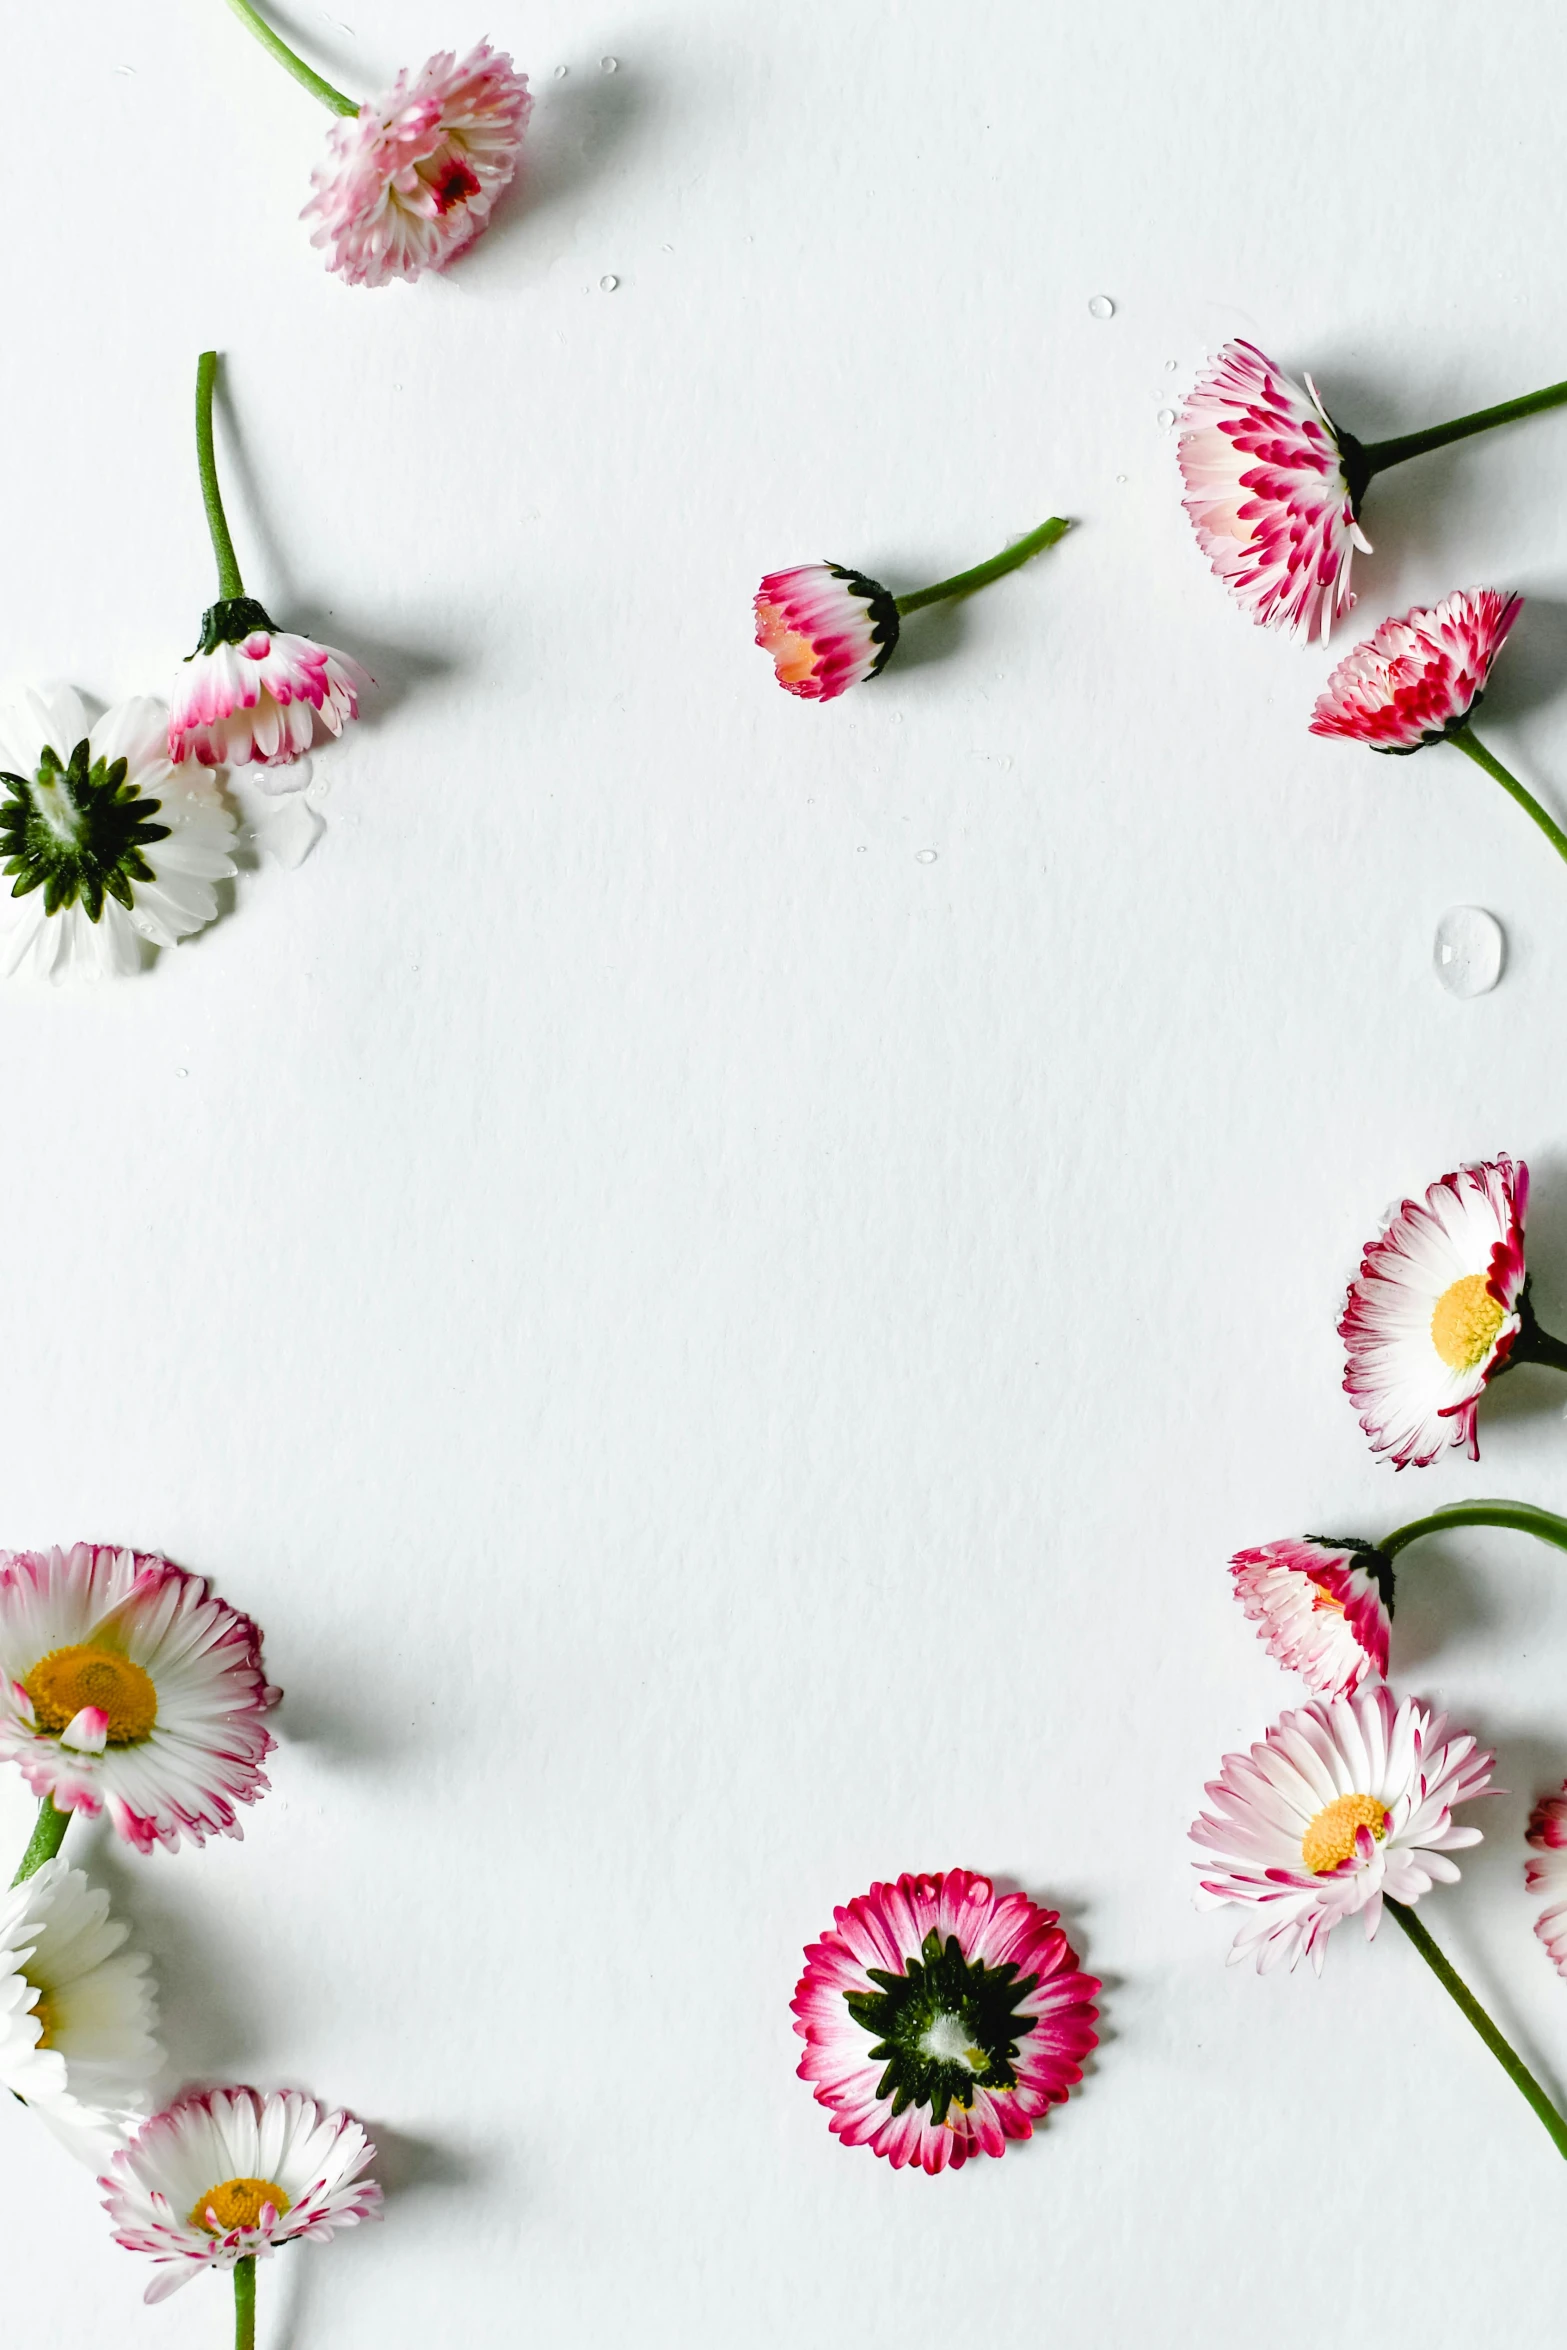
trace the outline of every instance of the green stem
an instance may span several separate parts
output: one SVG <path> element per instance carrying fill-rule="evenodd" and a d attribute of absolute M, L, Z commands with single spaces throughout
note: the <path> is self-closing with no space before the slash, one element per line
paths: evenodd
<path fill-rule="evenodd" d="M 33 1832 L 21 1862 L 12 1881 L 13 1886 L 21 1884 L 58 1853 L 70 1821 L 71 1812 L 56 1809 L 52 1796 L 45 1796 L 41 1802 Z"/>
<path fill-rule="evenodd" d="M 255 2350 L 256 2259 L 254 2254 L 239 2258 L 234 2267 L 235 2329 L 235 2350 Z"/>
<path fill-rule="evenodd" d="M 1366 470 L 1366 479 L 1408 459 L 1512 421 L 1567 404 L 1567 381 L 1530 395 L 1468 414 L 1448 423 L 1361 447 L 1360 456 Z"/>
<path fill-rule="evenodd" d="M 1461 1526 L 1500 1527 L 1528 1534 L 1567 1550 L 1567 1519 L 1531 1505 L 1478 1501 L 1453 1505 L 1401 1527 L 1376 1546 L 1390 1558 L 1416 1540 Z"/>
<path fill-rule="evenodd" d="M 1567 861 L 1567 835 L 1533 796 L 1476 738 L 1466 723 L 1462 723 L 1447 737 L 1500 785 L 1535 822 L 1563 859 Z"/>
<path fill-rule="evenodd" d="M 261 44 L 308 90 L 325 105 L 340 115 L 351 116 L 359 113 L 359 105 L 313 71 L 262 18 L 249 0 L 228 0 L 228 5 Z"/>
<path fill-rule="evenodd" d="M 971 593 L 1014 570 L 1060 539 L 1071 526 L 1068 520 L 1057 517 L 1048 520 L 1031 533 L 986 562 L 922 590 L 894 599 L 900 616 L 950 598 Z"/>
<path fill-rule="evenodd" d="M 240 569 L 225 516 L 217 474 L 213 433 L 213 402 L 218 360 L 216 351 L 203 352 L 198 362 L 196 402 L 196 433 L 199 475 L 208 528 L 218 569 L 221 597 L 226 600 L 239 598 L 244 594 Z"/>
<path fill-rule="evenodd" d="M 1412 1909 L 1388 1897 L 1384 1904 L 1538 2116 L 1561 2154 L 1567 2158 L 1567 2121 L 1432 1940 Z"/>

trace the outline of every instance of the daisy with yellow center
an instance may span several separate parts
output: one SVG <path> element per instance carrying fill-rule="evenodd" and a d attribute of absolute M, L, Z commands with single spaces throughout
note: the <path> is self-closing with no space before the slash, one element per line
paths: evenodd
<path fill-rule="evenodd" d="M 1540 1329 L 1530 1303 L 1524 1244 L 1529 1171 L 1505 1156 L 1459 1168 L 1428 1187 L 1422 1202 L 1406 1198 L 1381 1235 L 1367 1246 L 1338 1328 L 1347 1352 L 1344 1384 L 1375 1452 L 1388 1455 L 1397 1467 L 1428 1464 L 1452 1445 L 1479 1457 L 1475 1415 L 1486 1385 L 1515 1362 L 1532 1361 L 1567 1370 L 1567 1348 Z"/>
<path fill-rule="evenodd" d="M 212 1593 L 208 1583 L 156 1556 L 99 1544 L 41 1553 L 0 1553 L 0 1758 L 16 1761 L 44 1806 L 23 1873 L 57 1851 L 71 1811 L 107 1812 L 117 1832 L 141 1849 L 239 1832 L 238 1809 L 267 1788 L 260 1765 L 274 1742 L 263 1720 L 278 1694 L 265 1681 L 258 1628 Z"/>
<path fill-rule="evenodd" d="M 113 2159 L 100 2182 L 118 2243 L 160 2264 L 145 2298 L 161 2301 L 205 2267 L 233 2272 L 241 2342 L 253 2341 L 256 2261 L 298 2237 L 322 2242 L 338 2229 L 379 2215 L 381 2191 L 365 2174 L 376 2153 L 361 2124 L 343 2111 L 329 2111 L 297 2090 L 263 2094 L 242 2086 L 186 2098 L 151 2119 Z"/>
<path fill-rule="evenodd" d="M 1254 1955 L 1259 1971 L 1308 1956 L 1320 1972 L 1332 1927 L 1355 1912 L 1364 1914 L 1368 1938 L 1376 1932 L 1385 1898 L 1412 1905 L 1435 1882 L 1455 1882 L 1459 1872 L 1447 1854 L 1479 1841 L 1479 1830 L 1453 1823 L 1453 1810 L 1488 1787 L 1493 1760 L 1467 1736 L 1448 1737 L 1444 1719 L 1412 1699 L 1397 1705 L 1384 1683 L 1287 1713 L 1248 1754 L 1228 1755 L 1207 1792 L 1214 1806 L 1193 1825 L 1191 1840 L 1201 1848 L 1199 1899 L 1203 1906 L 1234 1905 L 1242 1914 L 1231 1963 Z"/>

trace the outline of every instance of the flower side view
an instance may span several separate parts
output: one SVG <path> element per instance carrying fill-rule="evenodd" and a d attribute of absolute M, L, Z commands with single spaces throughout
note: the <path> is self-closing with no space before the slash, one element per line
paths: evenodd
<path fill-rule="evenodd" d="M 1299 384 L 1249 340 L 1227 341 L 1184 403 L 1178 456 L 1186 491 L 1184 505 L 1211 568 L 1257 624 L 1325 641 L 1336 619 L 1355 604 L 1349 578 L 1355 551 L 1372 552 L 1359 522 L 1366 491 L 1376 475 L 1423 453 L 1567 402 L 1567 381 L 1422 431 L 1366 445 L 1333 422 L 1309 373 Z"/>
<path fill-rule="evenodd" d="M 333 738 L 358 714 L 360 695 L 371 682 L 361 666 L 345 654 L 277 627 L 261 604 L 246 594 L 222 504 L 214 450 L 213 407 L 218 355 L 208 351 L 198 362 L 196 409 L 198 464 L 204 503 L 219 574 L 220 599 L 204 613 L 200 641 L 176 677 L 168 723 L 168 755 L 175 763 L 193 760 L 213 766 L 236 767 L 252 763 L 267 770 L 286 770 L 312 747 L 317 723 Z M 299 788 L 305 778 L 272 775 L 265 786 L 274 792 Z"/>
<path fill-rule="evenodd" d="M 1259 1972 L 1308 1957 L 1320 1974 L 1332 1929 L 1351 1915 L 1363 1914 L 1368 1940 L 1375 1935 L 1385 1898 L 1412 1904 L 1436 1882 L 1457 1882 L 1459 1872 L 1446 1854 L 1481 1841 L 1479 1829 L 1453 1824 L 1452 1809 L 1486 1791 L 1494 1758 L 1470 1736 L 1446 1737 L 1446 1720 L 1411 1698 L 1397 1706 L 1389 1689 L 1380 1684 L 1349 1697 L 1288 1711 L 1247 1755 L 1230 1754 L 1206 1790 L 1215 1807 L 1195 1821 L 1190 1836 L 1208 1857 L 1198 1861 L 1201 1907 L 1237 1906 L 1245 1913 L 1229 1955 L 1232 1965 L 1253 1956 Z"/>
<path fill-rule="evenodd" d="M 164 2300 L 204 2268 L 233 2271 L 241 2339 L 253 2340 L 256 2260 L 295 2240 L 326 2241 L 338 2230 L 378 2216 L 382 2200 L 379 2185 L 363 2175 L 376 2153 L 362 2125 L 345 2111 L 328 2111 L 297 2089 L 268 2094 L 241 2086 L 186 2097 L 145 2123 L 129 2145 L 114 2155 L 99 2182 L 117 2243 L 160 2264 L 144 2296 L 149 2303 Z"/>
<path fill-rule="evenodd" d="M 879 674 L 898 645 L 902 617 L 932 604 L 971 593 L 1014 570 L 1060 539 L 1071 525 L 1057 516 L 985 563 L 922 590 L 897 597 L 858 570 L 831 562 L 810 563 L 766 575 L 754 596 L 755 643 L 773 659 L 777 682 L 790 694 L 812 701 L 827 701 Z"/>
<path fill-rule="evenodd" d="M 1525 1865 L 1526 1890 L 1547 1895 L 1547 1905 L 1538 1915 L 1534 1930 L 1559 1974 L 1567 1976 L 1567 1782 L 1559 1793 L 1539 1799 L 1531 1812 L 1526 1839 L 1534 1854 Z"/>
<path fill-rule="evenodd" d="M 1532 1362 L 1567 1370 L 1567 1348 L 1540 1328 L 1530 1301 L 1524 1237 L 1528 1190 L 1528 1166 L 1504 1156 L 1464 1166 L 1431 1184 L 1422 1202 L 1406 1199 L 1383 1233 L 1366 1245 L 1338 1330 L 1346 1348 L 1345 1386 L 1374 1452 L 1389 1455 L 1395 1467 L 1426 1466 L 1449 1447 L 1464 1447 L 1478 1459 L 1477 1411 L 1487 1385 L 1516 1362 Z"/>
<path fill-rule="evenodd" d="M 451 51 L 438 52 L 417 69 L 403 69 L 385 93 L 361 104 L 336 89 L 299 58 L 248 0 L 229 0 L 230 7 L 269 53 L 339 119 L 329 134 L 327 161 L 313 172 L 314 191 L 301 216 L 317 222 L 311 242 L 328 253 L 328 267 L 351 284 L 375 287 L 449 267 L 487 228 L 495 201 L 514 177 L 533 101 L 526 78 L 508 57 L 482 40 L 461 60 Z"/>
<path fill-rule="evenodd" d="M 108 1896 L 57 1857 L 0 1898 L 0 2085 L 24 2102 L 79 2158 L 96 2165 L 106 2159 L 146 2108 L 145 2084 L 161 2065 L 164 2054 L 155 2036 L 156 2002 L 145 1956 L 123 1949 L 130 1929 L 110 1919 Z"/>
<path fill-rule="evenodd" d="M 1096 2043 L 1098 1981 L 1083 1973 L 1055 1912 L 1037 1906 L 1021 1893 L 999 1896 L 985 1877 L 955 1869 L 933 1875 L 905 1874 L 834 1910 L 834 1927 L 806 1949 L 806 1966 L 792 2001 L 796 2032 L 807 2044 L 798 2071 L 830 2114 L 829 2129 L 848 2146 L 866 2145 L 898 2170 L 913 2163 L 931 2176 L 980 2154 L 1000 2158 L 1011 2141 L 1026 2139 L 1051 2106 L 1065 2101 Z"/>
<path fill-rule="evenodd" d="M 145 945 L 169 948 L 214 920 L 220 910 L 216 885 L 238 871 L 230 853 L 235 827 L 212 774 L 196 763 L 177 770 L 169 759 L 164 705 L 146 698 L 126 701 L 92 723 L 72 689 L 17 687 L 0 694 L 0 858 L 11 888 L 0 897 L 0 968 L 52 980 L 128 976 L 142 969 Z"/>
<path fill-rule="evenodd" d="M 1444 740 L 1461 750 L 1513 798 L 1566 860 L 1567 836 L 1531 792 L 1479 741 L 1468 721 L 1481 701 L 1496 658 L 1523 605 L 1522 597 L 1492 589 L 1456 590 L 1436 606 L 1386 621 L 1335 668 L 1314 709 L 1309 731 L 1318 736 L 1358 741 L 1374 751 L 1401 757 Z"/>
<path fill-rule="evenodd" d="M 260 1765 L 275 1743 L 263 1719 L 282 1694 L 265 1681 L 259 1628 L 212 1593 L 209 1583 L 158 1556 L 110 1546 L 81 1543 L 44 1552 L 0 1553 L 0 1759 L 16 1762 L 41 1805 L 39 1824 L 23 1868 L 28 1873 L 57 1850 L 73 1810 L 92 1816 L 106 1810 L 116 1832 L 142 1852 L 213 1834 L 242 1835 L 236 1805 L 252 1803 L 269 1785 Z"/>
<path fill-rule="evenodd" d="M 1236 1593 L 1249 1620 L 1256 1623 L 1267 1650 L 1279 1663 L 1299 1672 L 1316 1694 L 1329 1699 L 1351 1694 L 1365 1681 L 1386 1678 L 1393 1597 L 1392 1563 L 1387 1553 L 1364 1541 L 1310 1536 L 1280 1540 L 1237 1553 L 1230 1562 Z"/>

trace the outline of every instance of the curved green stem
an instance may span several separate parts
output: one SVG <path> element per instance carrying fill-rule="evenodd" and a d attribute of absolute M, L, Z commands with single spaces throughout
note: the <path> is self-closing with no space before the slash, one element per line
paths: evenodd
<path fill-rule="evenodd" d="M 254 2254 L 239 2258 L 234 2267 L 235 2329 L 235 2350 L 255 2350 L 256 2260 Z"/>
<path fill-rule="evenodd" d="M 12 1882 L 13 1886 L 20 1884 L 30 1877 L 59 1851 L 71 1818 L 70 1812 L 56 1809 L 52 1796 L 45 1796 L 41 1801 L 32 1836 Z"/>
<path fill-rule="evenodd" d="M 359 105 L 313 71 L 264 20 L 249 0 L 228 0 L 228 5 L 261 44 L 308 90 L 325 105 L 340 115 L 350 116 L 359 113 Z"/>
<path fill-rule="evenodd" d="M 1416 1520 L 1395 1531 L 1377 1546 L 1387 1557 L 1394 1557 L 1407 1545 L 1426 1536 L 1465 1526 L 1499 1527 L 1524 1533 L 1567 1550 L 1567 1519 L 1531 1505 L 1502 1502 L 1478 1501 L 1456 1504 Z"/>
<path fill-rule="evenodd" d="M 1534 797 L 1475 737 L 1465 722 L 1452 731 L 1447 739 L 1463 751 L 1507 792 L 1535 822 L 1563 859 L 1567 861 L 1567 835 Z"/>
<path fill-rule="evenodd" d="M 1469 414 L 1448 423 L 1361 447 L 1360 453 L 1366 479 L 1408 459 L 1496 427 L 1567 403 L 1567 382 L 1561 382 L 1529 395 Z"/>
<path fill-rule="evenodd" d="M 1054 517 L 988 561 L 922 590 L 894 599 L 900 617 L 940 601 L 974 592 L 1012 571 L 1061 538 L 1071 526 L 1069 520 Z"/>
<path fill-rule="evenodd" d="M 1388 1897 L 1384 1904 L 1546 2127 L 1559 2153 L 1567 2158 L 1567 2121 L 1434 1942 L 1411 1908 Z"/>
<path fill-rule="evenodd" d="M 244 595 L 242 579 L 223 507 L 216 466 L 213 432 L 213 402 L 218 359 L 215 351 L 203 352 L 198 362 L 196 401 L 196 433 L 199 475 L 208 528 L 218 569 L 221 597 L 233 600 Z"/>

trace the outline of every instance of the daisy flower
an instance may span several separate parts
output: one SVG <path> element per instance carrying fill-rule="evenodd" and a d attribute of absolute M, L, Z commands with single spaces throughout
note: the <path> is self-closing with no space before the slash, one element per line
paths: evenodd
<path fill-rule="evenodd" d="M 1534 1929 L 1558 1973 L 1567 1976 L 1567 1782 L 1560 1793 L 1540 1798 L 1531 1812 L 1526 1839 L 1534 1854 L 1525 1865 L 1525 1884 L 1528 1892 L 1548 1895 L 1548 1905 L 1538 1915 Z"/>
<path fill-rule="evenodd" d="M 249 0 L 229 0 L 229 5 L 272 56 L 340 119 L 329 134 L 327 161 L 312 174 L 315 190 L 301 217 L 318 219 L 311 243 L 328 249 L 328 266 L 351 284 L 377 286 L 445 267 L 476 240 L 488 224 L 494 202 L 513 178 L 533 102 L 526 78 L 508 57 L 481 40 L 461 61 L 451 50 L 437 53 L 416 70 L 404 69 L 384 95 L 360 104 L 329 84 L 289 47 Z"/>
<path fill-rule="evenodd" d="M 1443 740 L 1461 750 L 1516 801 L 1565 860 L 1567 835 L 1530 791 L 1479 741 L 1468 721 L 1483 696 L 1492 666 L 1523 604 L 1519 595 L 1481 588 L 1455 591 L 1431 610 L 1415 608 L 1403 617 L 1386 621 L 1335 668 L 1316 704 L 1309 730 L 1316 735 L 1357 741 L 1376 751 L 1403 756 Z"/>
<path fill-rule="evenodd" d="M 1236 1594 L 1249 1620 L 1257 1624 L 1267 1652 L 1285 1667 L 1299 1672 L 1316 1695 L 1333 1698 L 1352 1693 L 1362 1682 L 1386 1676 L 1393 1597 L 1393 1566 L 1387 1554 L 1367 1542 L 1308 1536 L 1281 1540 L 1237 1553 L 1230 1563 Z"/>
<path fill-rule="evenodd" d="M 834 1913 L 834 1927 L 806 1949 L 806 1967 L 792 2001 L 796 2032 L 807 2044 L 798 2072 L 830 2114 L 829 2130 L 849 2145 L 868 2145 L 897 2169 L 913 2162 L 932 2175 L 981 2153 L 999 2158 L 1080 2081 L 1083 2061 L 1097 2044 L 1095 2000 L 1101 1985 L 1082 1971 L 1054 1911 L 1040 1908 L 1020 1893 L 999 1896 L 985 1877 L 956 1870 L 880 1883 Z"/>
<path fill-rule="evenodd" d="M 902 617 L 931 604 L 970 593 L 1013 570 L 1059 539 L 1070 526 L 1063 518 L 1053 518 L 987 562 L 920 591 L 897 597 L 861 572 L 829 561 L 803 565 L 764 576 L 754 598 L 755 643 L 773 659 L 777 681 L 787 692 L 808 700 L 827 701 L 880 673 L 897 645 Z"/>
<path fill-rule="evenodd" d="M 53 1803 L 41 1825 L 58 1821 L 57 1842 L 69 1812 L 107 1813 L 118 1834 L 145 1853 L 158 1841 L 173 1851 L 183 1836 L 200 1845 L 208 1833 L 242 1835 L 235 1805 L 250 1803 L 269 1786 L 260 1766 L 274 1744 L 263 1718 L 281 1694 L 265 1681 L 259 1628 L 212 1593 L 209 1583 L 154 1554 L 80 1542 L 66 1551 L 0 1553 L 0 1760 L 16 1761 L 34 1794 Z"/>
<path fill-rule="evenodd" d="M 90 1887 L 85 1876 L 56 1857 L 0 1898 L 0 2085 L 22 2099 L 79 2158 L 97 2164 L 122 2141 L 125 2130 L 146 2108 L 145 2084 L 160 2066 L 164 2055 L 154 2035 L 156 2005 L 145 1956 L 123 1949 L 130 1929 L 110 1919 L 108 1895 Z"/>
<path fill-rule="evenodd" d="M 1429 1186 L 1422 1203 L 1407 1198 L 1379 1237 L 1367 1244 L 1338 1329 L 1347 1351 L 1344 1384 L 1375 1452 L 1390 1454 L 1395 1467 L 1429 1465 L 1447 1447 L 1464 1447 L 1478 1459 L 1477 1409 L 1486 1386 L 1512 1364 L 1524 1360 L 1567 1369 L 1567 1348 L 1540 1328 L 1530 1303 L 1524 1248 L 1528 1179 L 1527 1165 L 1501 1157 L 1462 1167 Z"/>
<path fill-rule="evenodd" d="M 117 2243 L 161 2264 L 144 2297 L 149 2303 L 165 2299 L 204 2267 L 242 2272 L 253 2302 L 255 2260 L 296 2239 L 327 2241 L 336 2230 L 379 2216 L 382 2191 L 363 2175 L 376 2153 L 361 2124 L 344 2111 L 328 2111 L 296 2089 L 268 2095 L 241 2086 L 186 2097 L 146 2122 L 131 2143 L 114 2155 L 100 2181 Z"/>
<path fill-rule="evenodd" d="M 230 855 L 235 821 L 223 804 L 213 775 L 198 765 L 176 771 L 167 754 L 165 706 L 146 698 L 124 701 L 92 723 L 72 689 L 16 686 L 0 692 L 0 857 L 11 887 L 0 898 L 0 969 L 54 980 L 128 975 L 142 968 L 145 946 L 169 947 L 213 921 L 220 910 L 216 885 L 238 871 Z"/>
<path fill-rule="evenodd" d="M 1349 579 L 1355 550 L 1372 551 L 1357 519 L 1362 490 L 1355 444 L 1333 425 L 1309 375 L 1301 387 L 1247 340 L 1226 343 L 1186 400 L 1178 456 L 1186 491 L 1185 506 L 1210 567 L 1258 624 L 1325 639 L 1336 617 L 1355 603 Z"/>
<path fill-rule="evenodd" d="M 1367 445 L 1332 421 L 1309 374 L 1299 384 L 1250 341 L 1225 343 L 1186 400 L 1178 456 L 1187 494 L 1184 503 L 1202 549 L 1215 573 L 1258 624 L 1325 640 L 1335 620 L 1355 603 L 1349 579 L 1354 552 L 1372 550 L 1360 527 L 1361 506 L 1373 477 L 1420 454 L 1567 401 L 1567 383 L 1424 430 Z"/>
<path fill-rule="evenodd" d="M 360 695 L 372 681 L 352 657 L 298 634 L 278 630 L 263 605 L 246 595 L 224 511 L 216 463 L 212 421 L 218 354 L 207 351 L 198 362 L 196 412 L 198 467 L 209 530 L 219 573 L 220 597 L 204 614 L 199 644 L 182 666 L 173 691 L 168 722 L 168 757 L 176 763 L 194 760 L 213 766 L 255 765 L 270 772 L 262 788 L 281 793 L 303 785 L 272 771 L 285 770 L 310 749 L 318 723 L 334 739 L 358 713 Z"/>
<path fill-rule="evenodd" d="M 1453 1883 L 1460 1873 L 1446 1854 L 1480 1841 L 1480 1830 L 1453 1825 L 1453 1808 L 1485 1792 L 1494 1760 L 1467 1735 L 1448 1738 L 1446 1720 L 1411 1698 L 1398 1705 L 1384 1684 L 1287 1713 L 1248 1754 L 1230 1754 L 1206 1790 L 1216 1808 L 1201 1815 L 1189 1833 L 1207 1857 L 1199 1861 L 1201 1907 L 1236 1905 L 1246 1913 L 1230 1954 L 1232 1965 L 1254 1954 L 1259 1972 L 1308 1955 L 1320 1974 L 1330 1931 L 1346 1917 L 1363 1912 L 1368 1939 L 1380 1923 L 1384 1899 L 1412 1905 L 1434 1882 Z"/>

